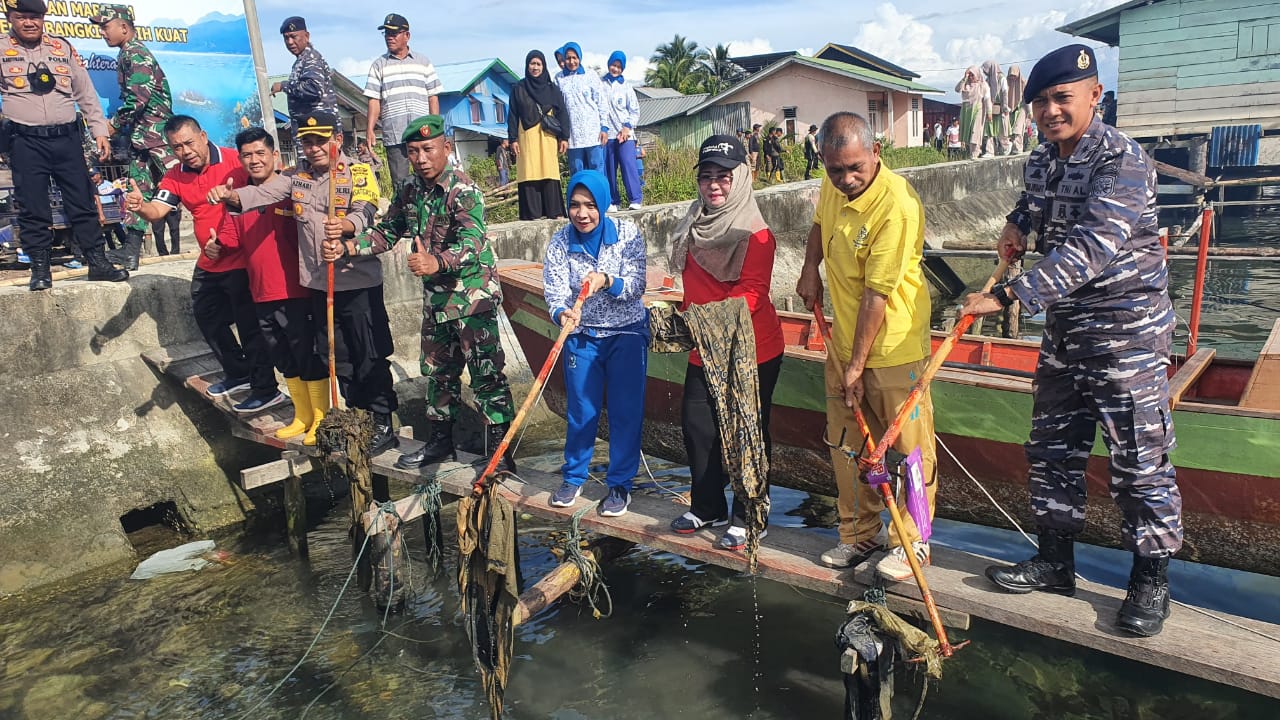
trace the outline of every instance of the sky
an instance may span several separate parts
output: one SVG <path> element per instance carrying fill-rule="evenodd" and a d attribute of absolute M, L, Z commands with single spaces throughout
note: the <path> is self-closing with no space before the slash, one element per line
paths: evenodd
<path fill-rule="evenodd" d="M 399 12 L 411 23 L 411 48 L 426 53 L 436 65 L 498 56 L 520 76 L 527 51 L 540 48 L 550 60 L 553 49 L 570 40 L 582 45 L 586 66 L 602 68 L 609 53 L 621 49 L 629 58 L 626 75 L 640 79 L 656 46 L 681 34 L 708 48 L 724 42 L 736 56 L 793 49 L 810 54 L 830 42 L 852 45 L 920 74 L 922 83 L 946 92 L 940 99 L 955 99 L 954 87 L 966 67 L 994 58 L 1005 69 L 1016 62 L 1027 75 L 1036 59 L 1050 50 L 1080 40 L 1054 30 L 1064 24 L 1120 4 L 1125 0 L 1078 0 L 1065 10 L 1051 0 L 965 0 L 946 2 L 918 0 L 857 4 L 844 0 L 738 0 L 732 4 L 676 0 L 640 0 L 560 5 L 499 0 L 473 0 L 433 13 L 425 9 L 436 4 L 367 0 L 354 15 L 350 3 L 320 0 L 301 6 L 294 0 L 256 0 L 270 74 L 286 74 L 294 60 L 279 39 L 278 28 L 285 17 L 301 13 L 306 18 L 314 44 L 334 69 L 348 76 L 365 76 L 373 59 L 386 50 L 377 27 L 387 12 Z M 1097 49 L 1101 82 L 1110 89 L 1116 85 L 1118 51 L 1091 41 L 1082 41 Z"/>

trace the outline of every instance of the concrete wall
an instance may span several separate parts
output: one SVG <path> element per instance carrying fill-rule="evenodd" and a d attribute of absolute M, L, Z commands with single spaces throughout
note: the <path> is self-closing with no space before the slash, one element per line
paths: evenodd
<path fill-rule="evenodd" d="M 150 265 L 125 284 L 58 281 L 51 292 L 31 293 L 23 287 L 0 288 L 0 315 L 5 318 L 0 354 L 0 470 L 0 595 L 63 578 L 93 567 L 134 557 L 119 520 L 127 512 L 167 501 L 175 503 L 184 523 L 201 533 L 243 522 L 254 505 L 235 485 L 239 470 L 279 457 L 265 448 L 231 438 L 226 418 L 203 400 L 152 370 L 141 358 L 143 351 L 201 340 L 191 316 L 190 279 L 192 260 Z M 399 258 L 387 258 L 387 295 L 397 347 L 395 372 L 398 380 L 417 376 L 420 285 L 406 272 L 398 271 Z M 416 383 L 400 382 L 397 388 L 412 408 Z"/>
<path fill-rule="evenodd" d="M 269 450 L 231 437 L 226 418 L 190 391 L 152 370 L 140 357 L 144 351 L 199 341 L 189 300 L 191 260 L 150 265 L 123 284 L 58 281 L 51 292 L 31 293 L 20 287 L 0 288 L 0 314 L 5 320 L 0 352 L 0 427 L 0 594 L 14 592 L 135 556 L 118 520 L 129 511 L 173 501 L 186 524 L 199 533 L 240 523 L 254 511 L 254 503 L 236 488 L 239 470 L 276 458 Z M 927 237 L 933 247 L 948 239 L 993 239 L 1014 197 L 1021 167 L 1020 159 L 990 159 L 902 171 L 920 192 L 927 211 Z M 401 401 L 400 421 L 411 425 L 421 419 L 423 405 L 417 358 L 421 306 L 420 283 L 405 271 L 403 256 L 385 256 L 387 302 L 397 347 L 393 368 Z M 775 296 L 789 294 L 799 271 L 820 183 L 811 181 L 770 188 L 757 194 L 762 211 L 780 239 L 774 284 Z M 548 238 L 562 223 L 543 221 L 495 225 L 490 232 L 499 257 L 539 261 Z M 665 270 L 671 231 L 688 206 L 678 202 L 623 214 L 639 222 L 650 245 L 650 268 Z M 522 354 L 508 342 L 508 372 L 518 399 L 529 376 Z"/>

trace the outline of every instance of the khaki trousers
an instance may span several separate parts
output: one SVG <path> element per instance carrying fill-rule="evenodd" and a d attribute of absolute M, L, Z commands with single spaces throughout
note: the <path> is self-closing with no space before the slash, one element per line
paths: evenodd
<path fill-rule="evenodd" d="M 838 489 L 839 534 L 841 543 L 854 544 L 872 538 L 883 526 L 880 514 L 885 508 L 880 491 L 859 478 L 857 462 L 838 450 L 832 448 L 831 457 Z M 910 391 L 927 366 L 927 358 L 918 361 L 893 367 L 866 369 L 863 374 L 864 394 L 861 407 L 874 439 L 878 442 L 887 427 L 896 417 Z M 934 512 L 937 487 L 936 451 L 931 393 L 926 391 L 914 411 L 908 416 L 893 447 L 906 455 L 920 446 L 923 458 L 923 468 L 931 519 Z M 843 366 L 829 353 L 825 368 L 827 439 L 836 443 L 844 432 L 844 445 L 856 450 L 864 438 L 851 410 L 845 406 L 842 388 Z M 913 520 L 906 512 L 905 497 L 898 497 L 898 506 L 909 536 L 913 541 L 919 541 L 920 534 Z M 897 533 L 890 531 L 889 547 L 897 547 L 900 543 Z"/>

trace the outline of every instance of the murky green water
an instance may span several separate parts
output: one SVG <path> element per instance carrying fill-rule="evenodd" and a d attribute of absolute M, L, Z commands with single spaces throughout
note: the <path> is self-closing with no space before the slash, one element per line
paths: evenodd
<path fill-rule="evenodd" d="M 341 501 L 311 530 L 311 563 L 293 560 L 279 535 L 224 539 L 218 544 L 232 552 L 229 564 L 148 581 L 126 580 L 133 567 L 116 567 L 32 594 L 0 601 L 0 717 L 13 720 L 163 718 L 348 718 L 487 718 L 458 611 L 452 576 L 429 582 L 420 562 L 414 561 L 415 596 L 404 612 L 390 615 L 384 631 L 380 612 L 356 589 L 349 588 L 308 660 L 276 694 L 258 705 L 303 655 L 334 603 L 351 567 Z M 838 718 L 842 712 L 843 692 L 832 638 L 843 613 L 842 601 L 767 581 L 757 581 L 758 625 L 752 581 L 738 574 L 641 548 L 605 569 L 616 612 L 602 621 L 571 604 L 559 604 L 519 629 L 507 704 L 509 718 L 612 719 L 686 717 L 711 718 Z M 937 719 L 1052 718 L 1273 719 L 1280 716 L 1280 704 L 1250 694 L 978 621 L 964 636 L 975 641 L 947 664 L 944 682 L 931 688 L 921 717 Z M 829 505 L 789 490 L 775 495 L 774 524 L 815 527 L 828 522 Z M 548 538 L 553 528 L 530 519 L 520 529 L 524 576 L 534 580 L 555 565 Z M 921 687 L 911 671 L 899 675 L 898 713 L 909 718 Z M 416 523 L 406 530 L 411 552 L 421 558 L 422 533 Z M 531 463 L 553 469 L 560 459 L 553 452 Z M 311 487 L 317 511 L 329 497 L 322 487 Z"/>

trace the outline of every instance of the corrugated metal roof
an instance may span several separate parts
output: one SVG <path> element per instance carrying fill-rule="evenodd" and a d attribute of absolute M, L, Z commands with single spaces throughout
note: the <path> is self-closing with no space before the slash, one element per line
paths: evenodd
<path fill-rule="evenodd" d="M 515 73 L 499 59 L 493 57 L 469 61 L 435 65 L 436 72 L 444 87 L 444 93 L 466 93 L 490 67 L 496 65 L 498 71 L 507 75 L 510 82 L 514 83 L 520 79 Z"/>
<path fill-rule="evenodd" d="M 655 124 L 671 117 L 683 114 L 700 104 L 710 96 L 708 94 L 686 95 L 677 94 L 675 97 L 639 98 L 639 127 Z"/>
<path fill-rule="evenodd" d="M 846 63 L 819 58 L 796 57 L 795 61 L 812 65 L 818 65 L 847 74 L 859 76 L 874 83 L 884 85 L 891 85 L 898 89 L 919 92 L 941 93 L 944 91 L 886 73 L 876 71 Z"/>
<path fill-rule="evenodd" d="M 672 88 L 645 86 L 635 88 L 637 95 L 643 98 L 659 98 L 682 97 L 684 95 L 677 90 Z"/>
<path fill-rule="evenodd" d="M 1208 162 L 1208 166 L 1217 168 L 1232 167 L 1247 167 L 1257 165 L 1262 128 L 1260 124 L 1234 126 L 1219 126 L 1212 129 Z"/>

